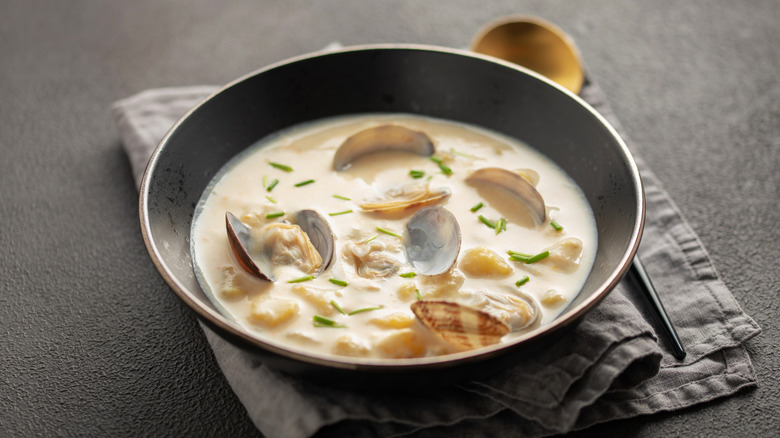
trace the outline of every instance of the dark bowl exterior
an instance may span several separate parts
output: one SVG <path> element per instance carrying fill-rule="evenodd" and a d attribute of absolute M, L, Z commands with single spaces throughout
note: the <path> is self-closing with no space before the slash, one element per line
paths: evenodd
<path fill-rule="evenodd" d="M 194 108 L 171 129 L 152 156 L 141 186 L 140 212 L 143 235 L 153 262 L 175 293 L 218 333 L 271 365 L 287 372 L 358 384 L 368 378 L 375 385 L 379 374 L 391 383 L 394 377 L 429 384 L 466 378 L 506 364 L 551 341 L 607 295 L 625 273 L 637 249 L 644 222 L 644 194 L 636 164 L 615 130 L 593 109 L 577 97 L 535 73 L 501 61 L 463 51 L 428 46 L 386 45 L 348 48 L 339 51 L 309 55 L 273 65 L 231 83 Z M 289 351 L 256 338 L 219 313 L 202 290 L 194 274 L 190 251 L 190 228 L 196 204 L 210 180 L 228 160 L 263 137 L 298 123 L 345 114 L 400 112 L 442 118 L 481 126 L 516 138 L 532 146 L 557 163 L 581 187 L 596 217 L 598 240 L 596 260 L 581 293 L 554 322 L 542 328 L 529 339 L 451 357 L 378 364 L 345 358 L 332 360 Z"/>

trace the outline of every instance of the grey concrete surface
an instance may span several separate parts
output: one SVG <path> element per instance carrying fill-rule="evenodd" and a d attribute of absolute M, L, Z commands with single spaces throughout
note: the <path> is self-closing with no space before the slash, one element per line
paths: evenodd
<path fill-rule="evenodd" d="M 763 334 L 747 343 L 758 377 L 758 388 L 687 410 L 610 423 L 573 435 L 578 436 L 777 436 L 780 432 L 780 352 L 779 329 L 780 189 L 780 3 L 776 0 L 737 2 L 724 0 L 654 1 L 563 0 L 439 1 L 223 1 L 189 0 L 85 1 L 1 0 L 0 5 L 0 389 L 0 436 L 259 436 L 222 376 L 192 313 L 170 291 L 149 261 L 139 231 L 135 188 L 108 109 L 113 101 L 151 87 L 224 83 L 267 64 L 320 48 L 332 40 L 343 43 L 406 42 L 465 47 L 479 27 L 490 19 L 509 13 L 537 14 L 556 23 L 575 37 L 594 80 L 602 87 L 622 123 L 624 135 L 655 172 L 708 249 L 719 272 L 745 310 L 763 327 Z"/>

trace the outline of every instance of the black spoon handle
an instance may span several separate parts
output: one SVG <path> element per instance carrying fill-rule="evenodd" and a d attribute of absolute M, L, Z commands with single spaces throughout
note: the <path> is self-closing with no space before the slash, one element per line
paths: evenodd
<path fill-rule="evenodd" d="M 631 266 L 631 271 L 636 277 L 645 294 L 648 298 L 660 321 L 667 336 L 670 341 L 673 356 L 679 360 L 685 359 L 686 352 L 672 323 L 643 265 L 638 256 L 635 257 Z"/>

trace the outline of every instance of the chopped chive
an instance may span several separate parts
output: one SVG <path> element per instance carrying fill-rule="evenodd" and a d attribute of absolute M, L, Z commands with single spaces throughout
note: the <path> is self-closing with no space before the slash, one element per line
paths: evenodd
<path fill-rule="evenodd" d="M 343 309 L 335 300 L 331 300 L 330 303 L 336 310 L 342 314 L 347 315 L 347 314 Z"/>
<path fill-rule="evenodd" d="M 294 184 L 295 187 L 301 187 L 315 182 L 315 180 L 314 179 L 311 179 L 304 181 Z"/>
<path fill-rule="evenodd" d="M 285 215 L 285 212 L 281 211 L 277 212 L 274 212 L 266 214 L 266 219 L 272 219 L 280 217 Z"/>
<path fill-rule="evenodd" d="M 344 287 L 348 286 L 348 282 L 346 281 L 333 278 L 330 278 L 329 281 L 334 284 Z"/>
<path fill-rule="evenodd" d="M 451 148 L 450 151 L 450 153 L 464 157 L 472 159 L 481 159 L 481 158 L 474 155 L 472 155 L 464 153 L 458 151 L 453 148 Z"/>
<path fill-rule="evenodd" d="M 523 253 L 510 252 L 510 260 L 515 261 L 521 261 L 527 264 L 535 263 L 549 256 L 549 251 L 545 251 L 538 254 L 534 255 L 523 254 Z"/>
<path fill-rule="evenodd" d="M 314 276 L 310 275 L 308 275 L 294 279 L 288 281 L 288 283 L 298 283 L 312 280 L 313 278 L 314 280 Z"/>
<path fill-rule="evenodd" d="M 419 290 L 420 289 L 415 289 L 415 292 L 417 300 L 422 300 L 422 296 Z"/>
<path fill-rule="evenodd" d="M 267 175 L 263 175 L 262 179 L 262 183 L 264 188 L 267 187 L 268 183 L 268 179 Z"/>
<path fill-rule="evenodd" d="M 543 259 L 549 256 L 549 251 L 545 251 L 543 252 L 538 254 L 530 258 L 526 263 L 534 263 Z"/>
<path fill-rule="evenodd" d="M 409 175 L 413 178 L 417 179 L 422 178 L 425 174 L 425 172 L 424 171 L 416 170 L 410 170 L 409 173 Z"/>
<path fill-rule="evenodd" d="M 532 257 L 534 255 L 523 253 L 518 252 L 510 250 L 506 252 L 511 256 L 514 256 L 528 258 Z"/>
<path fill-rule="evenodd" d="M 378 237 L 378 235 L 373 235 L 373 236 L 364 241 L 364 243 L 368 243 L 372 241 Z"/>
<path fill-rule="evenodd" d="M 432 156 L 431 155 L 430 159 L 437 164 L 442 172 L 446 175 L 450 175 L 453 173 L 452 169 L 445 164 L 444 164 L 442 159 L 438 157 Z"/>
<path fill-rule="evenodd" d="M 266 188 L 268 192 L 271 192 L 275 186 L 279 183 L 279 181 L 278 179 L 274 179 Z"/>
<path fill-rule="evenodd" d="M 284 171 L 287 172 L 292 172 L 293 170 L 293 168 L 287 165 L 282 164 L 274 162 L 269 162 L 269 163 L 271 166 Z"/>
<path fill-rule="evenodd" d="M 496 234 L 498 234 L 502 231 L 506 231 L 506 220 L 505 218 L 501 218 L 496 221 Z"/>
<path fill-rule="evenodd" d="M 351 210 L 347 210 L 338 212 L 329 213 L 329 216 L 336 216 L 341 215 L 348 214 L 353 212 L 353 210 L 349 209 Z"/>
<path fill-rule="evenodd" d="M 481 202 L 480 202 L 472 207 L 471 207 L 470 211 L 472 212 L 476 212 L 483 207 L 484 204 Z"/>
<path fill-rule="evenodd" d="M 529 276 L 524 276 L 524 277 L 516 281 L 515 284 L 517 287 L 521 286 L 526 283 L 530 280 Z"/>
<path fill-rule="evenodd" d="M 341 328 L 345 328 L 345 325 L 339 324 L 335 321 L 331 319 L 318 315 L 314 315 L 312 319 L 313 319 L 313 323 L 315 327 L 322 327 Z"/>
<path fill-rule="evenodd" d="M 377 231 L 393 236 L 398 238 L 402 238 L 402 236 L 392 231 L 385 229 L 381 227 L 377 226 L 376 229 Z"/>
<path fill-rule="evenodd" d="M 414 272 L 407 272 L 409 273 L 404 273 L 400 274 L 400 277 L 407 278 L 412 278 L 416 277 L 416 273 Z"/>
<path fill-rule="evenodd" d="M 492 229 L 495 229 L 496 227 L 496 223 L 488 219 L 481 215 L 478 216 L 478 217 L 480 221 L 484 223 L 487 226 Z"/>
<path fill-rule="evenodd" d="M 429 175 L 426 179 L 426 181 L 430 181 L 433 177 L 433 175 Z"/>
<path fill-rule="evenodd" d="M 335 194 L 331 196 L 335 197 L 333 198 L 349 201 L 352 199 L 350 198 L 336 194 Z"/>
<path fill-rule="evenodd" d="M 556 231 L 560 231 L 563 230 L 563 227 L 554 220 L 552 220 L 551 219 L 550 224 Z"/>
<path fill-rule="evenodd" d="M 375 306 L 373 307 L 368 307 L 362 308 L 349 312 L 348 315 L 350 316 L 361 313 L 375 310 L 382 309 L 382 307 L 380 306 Z"/>
<path fill-rule="evenodd" d="M 273 203 L 277 203 L 277 201 L 273 198 L 270 196 L 266 196 L 266 197 L 269 201 Z"/>

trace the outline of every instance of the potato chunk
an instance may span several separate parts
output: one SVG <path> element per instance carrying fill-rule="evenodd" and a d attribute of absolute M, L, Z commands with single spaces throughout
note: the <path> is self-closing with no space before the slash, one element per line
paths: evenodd
<path fill-rule="evenodd" d="M 581 258 L 583 250 L 583 242 L 579 239 L 571 237 L 561 240 L 547 249 L 550 253 L 549 257 L 541 260 L 540 262 L 556 270 L 566 273 L 571 273 L 575 271 L 579 268 Z"/>
<path fill-rule="evenodd" d="M 223 278 L 218 291 L 219 295 L 227 300 L 236 300 L 242 298 L 247 295 L 247 291 L 240 283 L 241 278 L 238 270 L 235 266 L 227 265 L 220 269 Z"/>
<path fill-rule="evenodd" d="M 381 328 L 398 329 L 408 328 L 415 322 L 415 318 L 413 314 L 402 312 L 394 312 L 383 316 L 371 319 L 369 322 Z"/>
<path fill-rule="evenodd" d="M 558 291 L 554 289 L 550 289 L 544 293 L 540 301 L 543 306 L 547 308 L 556 308 L 561 306 L 567 301 L 565 297 Z"/>
<path fill-rule="evenodd" d="M 318 313 L 324 316 L 329 316 L 334 313 L 335 309 L 330 303 L 333 299 L 332 295 L 329 291 L 312 288 L 302 284 L 296 284 L 291 289 L 291 291 L 301 297 L 306 302 L 316 308 Z"/>
<path fill-rule="evenodd" d="M 407 328 L 394 331 L 379 341 L 376 345 L 376 349 L 383 357 L 390 358 L 407 358 L 420 357 L 425 353 L 426 349 L 425 345 L 418 336 L 412 329 Z"/>
<path fill-rule="evenodd" d="M 452 296 L 456 294 L 465 281 L 464 276 L 456 269 L 451 269 L 450 271 L 436 276 L 422 276 L 421 282 L 423 286 L 421 295 L 425 299 L 444 298 Z"/>
<path fill-rule="evenodd" d="M 339 337 L 331 350 L 334 354 L 357 357 L 367 356 L 370 351 L 369 347 L 354 336 L 348 334 Z"/>
<path fill-rule="evenodd" d="M 409 301 L 416 298 L 418 289 L 416 283 L 412 281 L 407 281 L 409 282 L 404 282 L 398 290 L 398 296 L 401 300 L 405 301 Z"/>
<path fill-rule="evenodd" d="M 467 275 L 471 277 L 482 278 L 497 278 L 506 277 L 512 274 L 513 268 L 498 254 L 494 251 L 486 247 L 481 246 L 467 250 L 462 257 L 459 266 L 462 271 Z"/>
<path fill-rule="evenodd" d="M 269 328 L 276 327 L 291 320 L 299 314 L 299 305 L 297 301 L 287 299 L 263 297 L 252 302 L 249 318 L 250 322 Z"/>

